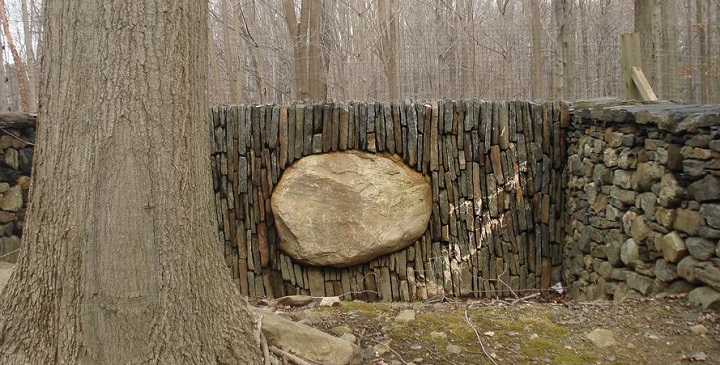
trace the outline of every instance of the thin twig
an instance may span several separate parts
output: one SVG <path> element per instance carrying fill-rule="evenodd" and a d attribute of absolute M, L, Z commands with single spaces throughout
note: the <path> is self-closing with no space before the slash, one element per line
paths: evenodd
<path fill-rule="evenodd" d="M 512 302 L 513 305 L 517 303 L 518 302 L 526 301 L 535 297 L 537 297 L 541 295 L 541 293 L 534 293 L 517 299 Z"/>
<path fill-rule="evenodd" d="M 400 361 L 404 364 L 408 364 L 409 363 L 405 361 L 400 354 L 388 345 L 384 343 L 368 337 L 365 337 L 365 338 L 375 342 L 385 347 L 396 355 L 397 355 Z"/>
<path fill-rule="evenodd" d="M 378 294 L 378 292 L 374 290 L 363 290 L 361 291 L 354 291 L 346 292 L 342 294 L 338 295 L 338 297 L 348 296 L 354 294 L 362 294 L 367 293 Z"/>
<path fill-rule="evenodd" d="M 492 356 L 489 355 L 485 348 L 480 335 L 479 332 L 470 319 L 468 313 L 468 307 L 466 307 L 465 310 L 465 319 L 468 324 L 474 331 L 477 337 L 479 343 L 483 352 L 490 360 L 494 365 L 497 365 L 496 361 L 494 360 Z"/>
<path fill-rule="evenodd" d="M 318 365 L 317 363 L 306 360 L 299 357 L 289 352 L 280 349 L 275 346 L 269 346 L 269 350 L 276 355 L 293 362 L 297 365 Z"/>
<path fill-rule="evenodd" d="M 262 332 L 260 334 L 261 343 L 261 347 L 265 365 L 270 365 L 271 363 L 268 345 L 266 338 Z"/>
<path fill-rule="evenodd" d="M 427 352 L 444 361 L 444 363 L 453 365 L 458 364 L 447 357 L 441 354 L 440 351 L 435 351 L 431 349 L 428 347 L 424 348 Z"/>
<path fill-rule="evenodd" d="M 15 135 L 4 128 L 0 126 L 0 130 L 8 135 L 21 141 L 26 144 L 31 146 L 35 146 L 35 144 L 31 142 L 25 140 Z"/>
<path fill-rule="evenodd" d="M 0 255 L 0 259 L 4 258 L 5 257 L 9 256 L 19 251 L 21 249 L 19 248 L 17 249 L 16 249 L 12 251 L 2 255 L 1 257 Z"/>

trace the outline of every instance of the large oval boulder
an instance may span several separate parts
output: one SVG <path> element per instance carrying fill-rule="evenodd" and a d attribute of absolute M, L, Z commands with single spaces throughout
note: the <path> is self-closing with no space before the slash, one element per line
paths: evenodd
<path fill-rule="evenodd" d="M 408 166 L 398 156 L 374 154 L 357 151 L 350 151 L 308 156 L 301 159 L 287 169 L 273 192 L 271 200 L 282 250 L 296 261 L 310 265 L 344 267 L 366 262 L 378 256 L 400 250 L 411 244 L 423 234 L 427 227 L 432 208 L 431 188 L 424 176 Z"/>

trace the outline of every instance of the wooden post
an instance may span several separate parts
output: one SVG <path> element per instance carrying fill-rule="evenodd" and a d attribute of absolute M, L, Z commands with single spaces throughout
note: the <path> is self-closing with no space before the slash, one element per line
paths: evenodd
<path fill-rule="evenodd" d="M 632 78 L 632 71 L 633 67 L 640 67 L 641 58 L 640 57 L 640 42 L 638 33 L 630 33 L 621 35 L 622 66 L 625 89 L 625 96 L 627 99 L 642 100 L 642 97 Z"/>
<path fill-rule="evenodd" d="M 644 75 L 643 71 L 638 67 L 632 67 L 632 78 L 634 82 L 635 87 L 639 92 L 643 101 L 657 101 L 658 99 L 652 88 Z"/>

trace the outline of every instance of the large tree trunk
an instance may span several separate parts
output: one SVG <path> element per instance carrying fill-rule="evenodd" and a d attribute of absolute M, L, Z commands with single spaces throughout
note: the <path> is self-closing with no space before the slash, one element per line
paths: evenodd
<path fill-rule="evenodd" d="M 47 0 L 38 133 L 33 184 L 21 255 L 11 280 L 0 298 L 0 364 L 117 364 L 142 363 L 175 364 L 256 364 L 261 361 L 252 313 L 232 283 L 221 257 L 214 228 L 209 153 L 206 92 L 207 2 L 191 0 L 156 0 L 122 3 Z"/>

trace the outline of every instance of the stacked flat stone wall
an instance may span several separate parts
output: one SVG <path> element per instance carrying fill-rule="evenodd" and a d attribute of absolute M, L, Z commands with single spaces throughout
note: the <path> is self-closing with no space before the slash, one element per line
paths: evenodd
<path fill-rule="evenodd" d="M 720 162 L 720 107 L 663 103 L 640 105 L 583 105 L 579 103 L 574 106 L 572 123 L 568 131 L 568 174 L 565 215 L 567 234 L 564 248 L 565 262 L 563 273 L 564 282 L 571 285 L 574 297 L 587 300 L 596 299 L 650 296 L 665 293 L 690 293 L 691 300 L 706 305 L 713 303 L 720 304 Z"/>
<path fill-rule="evenodd" d="M 458 101 L 423 103 L 309 103 L 289 105 L 217 106 L 212 109 L 214 145 L 213 162 L 219 237 L 227 264 L 243 293 L 252 297 L 275 297 L 291 294 L 308 294 L 314 296 L 338 296 L 375 300 L 420 300 L 439 295 L 509 296 L 524 289 L 545 288 L 560 280 L 562 263 L 564 191 L 563 174 L 566 160 L 564 127 L 570 120 L 567 106 L 561 103 Z M 431 180 L 433 209 L 427 229 L 421 238 L 407 248 L 352 267 L 342 268 L 307 266 L 294 262 L 280 250 L 269 198 L 286 168 L 304 156 L 343 150 L 394 153 Z"/>
<path fill-rule="evenodd" d="M 15 262 L 20 245 L 25 208 L 30 181 L 30 176 L 32 164 L 33 148 L 35 140 L 35 116 L 22 113 L 0 113 L 0 261 Z"/>

